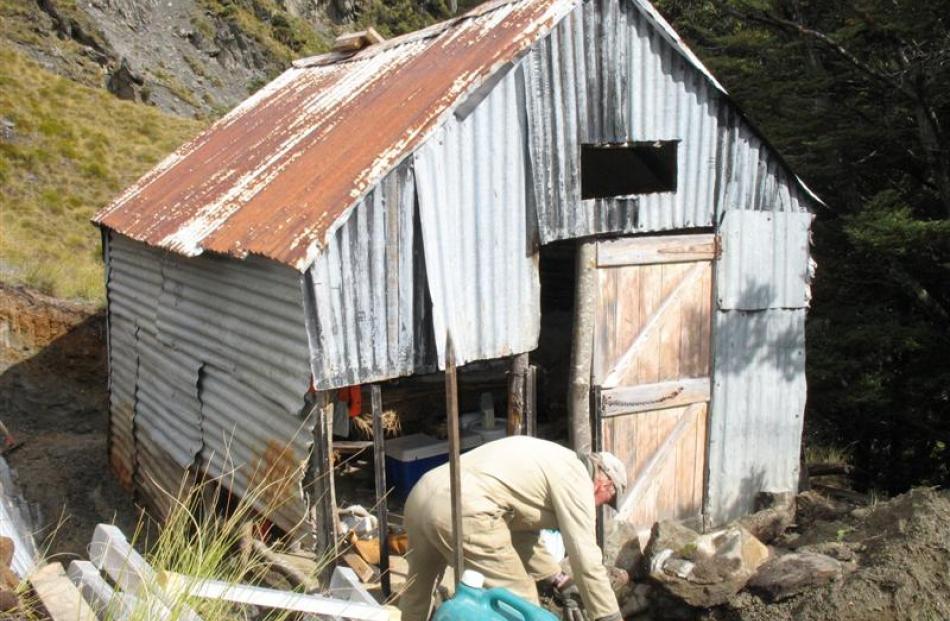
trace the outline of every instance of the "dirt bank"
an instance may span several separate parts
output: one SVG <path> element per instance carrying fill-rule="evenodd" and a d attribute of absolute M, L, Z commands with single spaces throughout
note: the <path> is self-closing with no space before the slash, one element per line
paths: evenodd
<path fill-rule="evenodd" d="M 770 603 L 753 594 L 741 593 L 729 605 L 704 618 L 729 621 L 826 620 L 923 620 L 950 619 L 950 490 L 915 489 L 890 501 L 851 510 L 838 515 L 803 515 L 797 532 L 786 539 L 786 544 L 801 550 L 815 549 L 840 555 L 853 555 L 858 569 L 839 582 L 801 593 L 784 601 Z"/>
<path fill-rule="evenodd" d="M 107 467 L 108 407 L 104 314 L 91 306 L 65 302 L 21 288 L 0 285 L 0 399 L 3 422 L 21 445 L 5 456 L 16 473 L 24 495 L 33 506 L 37 540 L 42 550 L 44 538 L 54 535 L 48 544 L 50 553 L 86 555 L 86 548 L 96 522 L 116 522 L 127 532 L 133 532 L 136 514 L 130 495 L 120 488 Z"/>

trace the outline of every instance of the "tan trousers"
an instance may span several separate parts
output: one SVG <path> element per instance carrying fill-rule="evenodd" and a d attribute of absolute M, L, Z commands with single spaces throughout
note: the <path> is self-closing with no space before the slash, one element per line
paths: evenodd
<path fill-rule="evenodd" d="M 503 587 L 531 602 L 538 604 L 538 595 L 535 582 L 552 576 L 560 570 L 544 549 L 537 532 L 511 532 L 501 515 L 463 518 L 463 545 L 464 569 L 473 569 L 484 575 L 486 588 Z M 409 539 L 408 564 L 408 585 L 399 602 L 403 621 L 425 621 L 429 618 L 432 602 L 432 594 L 437 581 L 451 560 L 452 552 L 452 533 L 450 499 L 428 493 L 423 486 L 417 485 L 408 498 L 405 509 L 405 525 Z"/>

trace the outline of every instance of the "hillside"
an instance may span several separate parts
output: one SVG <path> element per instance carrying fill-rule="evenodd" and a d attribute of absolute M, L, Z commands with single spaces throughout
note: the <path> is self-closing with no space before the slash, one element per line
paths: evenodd
<path fill-rule="evenodd" d="M 387 37 L 421 27 L 448 16 L 444 3 L 411 0 L 170 0 L 156 3 L 131 0 L 0 0 L 0 224 L 0 282 L 25 284 L 57 297 L 102 301 L 103 293 L 99 232 L 87 222 L 92 214 L 158 161 L 287 67 L 293 58 L 325 52 L 337 33 L 372 25 Z M 477 2 L 459 2 L 462 11 Z"/>
<path fill-rule="evenodd" d="M 103 297 L 99 232 L 89 222 L 92 213 L 172 150 L 198 132 L 205 123 L 168 114 L 154 108 L 120 100 L 104 90 L 92 88 L 47 71 L 5 43 L 0 43 L 0 183 L 3 189 L 0 218 L 3 239 L 0 248 L 0 280 L 24 283 L 58 297 L 96 299 Z"/>

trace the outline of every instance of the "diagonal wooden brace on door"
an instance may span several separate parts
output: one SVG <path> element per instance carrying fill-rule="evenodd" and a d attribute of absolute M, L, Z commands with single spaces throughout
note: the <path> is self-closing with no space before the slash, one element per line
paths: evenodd
<path fill-rule="evenodd" d="M 618 509 L 617 520 L 622 521 L 628 520 L 636 505 L 649 486 L 657 480 L 657 473 L 667 458 L 672 453 L 683 435 L 695 422 L 695 418 L 703 414 L 705 410 L 705 403 L 695 403 L 688 407 L 670 434 L 651 456 L 639 473 L 636 479 L 630 486 Z"/>
<path fill-rule="evenodd" d="M 704 275 L 707 269 L 707 263 L 698 263 L 690 269 L 676 286 L 663 300 L 659 306 L 627 349 L 608 373 L 601 384 L 606 389 L 616 387 L 623 378 L 631 364 L 636 358 L 641 348 L 650 338 L 662 324 L 665 313 L 677 303 L 683 295 L 692 290 L 694 286 Z"/>

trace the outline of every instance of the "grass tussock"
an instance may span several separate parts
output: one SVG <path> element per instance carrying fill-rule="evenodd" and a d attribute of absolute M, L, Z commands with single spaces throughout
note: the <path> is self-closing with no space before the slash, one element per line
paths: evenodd
<path fill-rule="evenodd" d="M 195 482 L 191 476 L 184 478 L 178 490 L 165 490 L 166 501 L 171 507 L 162 521 L 143 516 L 134 533 L 124 533 L 133 547 L 140 551 L 155 573 L 155 580 L 148 583 L 145 590 L 132 594 L 117 587 L 110 578 L 106 578 L 116 593 L 99 618 L 147 621 L 159 618 L 188 619 L 193 611 L 206 621 L 281 621 L 301 618 L 298 612 L 275 609 L 262 609 L 217 599 L 193 597 L 188 592 L 205 580 L 210 579 L 232 584 L 269 586 L 275 567 L 258 555 L 251 543 L 253 539 L 268 535 L 269 523 L 264 517 L 278 510 L 288 499 L 288 489 L 297 487 L 303 474 L 303 464 L 293 471 L 262 463 L 251 474 L 249 487 L 241 498 L 227 492 L 240 478 L 236 470 L 217 478 Z M 46 619 L 39 601 L 25 580 L 17 591 L 21 604 L 16 618 L 31 621 Z M 332 554 L 328 553 L 315 559 L 313 575 L 317 574 L 332 561 Z M 50 554 L 54 531 L 47 540 L 45 558 L 69 564 L 69 559 L 58 559 Z"/>
<path fill-rule="evenodd" d="M 0 138 L 0 279 L 26 284 L 58 297 L 99 301 L 104 297 L 99 232 L 88 222 L 92 214 L 161 159 L 200 130 L 204 124 L 166 114 L 147 106 L 119 100 L 103 90 L 86 87 L 47 71 L 3 42 L 0 46 L 0 120 L 6 123 L 5 135 Z"/>
<path fill-rule="evenodd" d="M 260 523 L 260 516 L 278 508 L 275 499 L 283 495 L 276 491 L 289 483 L 272 475 L 263 477 L 240 500 L 229 496 L 219 480 L 209 480 L 194 486 L 186 486 L 170 498 L 175 498 L 172 510 L 160 528 L 154 541 L 148 541 L 144 523 L 132 539 L 146 549 L 146 558 L 164 586 L 162 597 L 156 597 L 155 592 L 143 598 L 131 616 L 134 621 L 151 619 L 156 606 L 163 606 L 172 611 L 173 618 L 184 618 L 187 610 L 193 610 L 206 620 L 266 619 L 272 621 L 294 618 L 288 611 L 275 610 L 266 615 L 226 601 L 191 597 L 186 593 L 189 587 L 205 579 L 219 580 L 232 584 L 263 584 L 270 569 L 269 565 L 253 555 L 247 544 L 254 524 Z"/>

